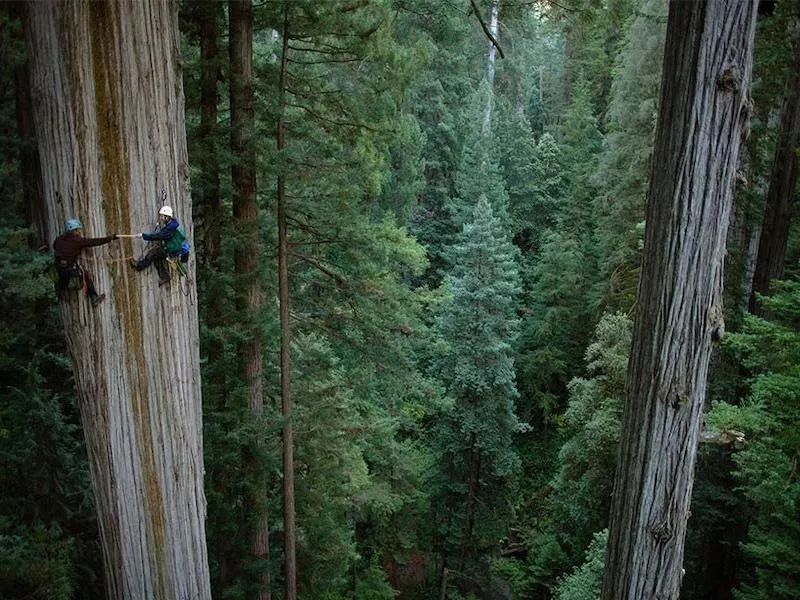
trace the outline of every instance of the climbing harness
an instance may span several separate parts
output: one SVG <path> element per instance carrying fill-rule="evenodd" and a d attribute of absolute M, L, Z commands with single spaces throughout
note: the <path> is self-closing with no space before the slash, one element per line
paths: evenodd
<path fill-rule="evenodd" d="M 55 284 L 59 284 L 62 274 L 68 278 L 68 282 L 65 291 L 82 291 L 86 294 L 88 287 L 86 281 L 85 269 L 80 265 L 76 263 L 70 266 L 63 266 L 59 268 L 56 264 L 52 264 L 48 269 L 51 278 Z"/>
<path fill-rule="evenodd" d="M 191 279 L 188 274 L 186 263 L 181 260 L 181 256 L 171 256 L 166 259 L 172 273 L 172 279 L 178 278 L 177 279 L 181 293 L 188 298 L 190 291 Z"/>

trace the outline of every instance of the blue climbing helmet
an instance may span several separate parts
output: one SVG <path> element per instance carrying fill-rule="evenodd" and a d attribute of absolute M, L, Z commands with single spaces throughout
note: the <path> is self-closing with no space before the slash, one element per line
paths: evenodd
<path fill-rule="evenodd" d="M 65 221 L 65 230 L 68 232 L 77 230 L 82 228 L 81 222 L 77 219 L 72 218 Z"/>

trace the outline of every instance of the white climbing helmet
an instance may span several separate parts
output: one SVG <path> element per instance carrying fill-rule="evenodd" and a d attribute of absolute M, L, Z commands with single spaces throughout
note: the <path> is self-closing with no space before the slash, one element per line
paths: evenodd
<path fill-rule="evenodd" d="M 169 206 L 167 205 L 165 205 L 160 208 L 158 215 L 166 216 L 172 219 L 174 216 L 173 209 Z"/>

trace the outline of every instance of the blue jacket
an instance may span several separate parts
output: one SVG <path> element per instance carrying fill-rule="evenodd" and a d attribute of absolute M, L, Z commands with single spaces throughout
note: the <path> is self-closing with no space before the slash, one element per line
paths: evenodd
<path fill-rule="evenodd" d="M 149 233 L 143 233 L 142 238 L 147 241 L 161 241 L 170 256 L 183 256 L 189 253 L 190 247 L 184 231 L 177 219 L 172 218 L 161 228 Z"/>

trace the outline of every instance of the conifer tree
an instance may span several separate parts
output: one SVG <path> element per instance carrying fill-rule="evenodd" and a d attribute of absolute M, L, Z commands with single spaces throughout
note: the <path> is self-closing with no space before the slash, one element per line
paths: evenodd
<path fill-rule="evenodd" d="M 736 597 L 744 600 L 791 599 L 800 596 L 800 562 L 795 551 L 800 543 L 800 528 L 797 517 L 800 506 L 800 484 L 797 479 L 798 405 L 800 350 L 800 284 L 796 281 L 775 281 L 774 296 L 761 297 L 761 303 L 770 316 L 769 320 L 751 316 L 745 318 L 743 331 L 726 337 L 725 348 L 748 375 L 745 397 L 739 406 L 724 401 L 715 403 L 708 417 L 709 427 L 716 431 L 740 431 L 747 442 L 734 444 L 735 475 L 747 499 L 749 523 L 743 549 L 752 567 L 740 569 Z"/>
<path fill-rule="evenodd" d="M 424 261 L 423 250 L 394 222 L 394 215 L 407 212 L 413 198 L 401 196 L 403 189 L 384 190 L 383 185 L 396 180 L 390 172 L 395 146 L 391 134 L 409 124 L 404 112 L 409 76 L 418 64 L 418 48 L 401 46 L 395 38 L 394 19 L 384 2 L 362 4 L 301 2 L 264 8 L 264 22 L 280 33 L 264 48 L 256 70 L 264 75 L 265 131 L 280 133 L 262 159 L 260 172 L 277 199 L 278 208 L 282 318 L 291 325 L 291 338 L 284 338 L 281 362 L 292 370 L 282 383 L 290 384 L 291 402 L 285 416 L 294 436 L 297 595 L 344 594 L 360 576 L 379 577 L 371 562 L 381 550 L 366 543 L 360 556 L 356 532 L 367 523 L 390 538 L 392 519 L 413 495 L 414 466 L 396 437 L 408 397 L 421 397 L 421 381 L 406 336 L 421 329 L 419 298 L 401 282 L 403 277 L 419 277 Z M 405 193 L 414 190 L 414 156 L 408 156 Z M 275 369 L 269 384 L 287 398 Z M 413 128 L 405 129 L 413 148 Z M 292 361 L 285 359 L 291 341 Z"/>
<path fill-rule="evenodd" d="M 611 493 L 610 483 L 616 461 L 632 325 L 631 320 L 623 314 L 604 314 L 595 329 L 593 340 L 585 352 L 586 374 L 569 381 L 569 401 L 560 423 L 558 440 L 563 440 L 555 461 L 555 471 L 547 487 L 547 496 L 528 502 L 519 515 L 519 522 L 529 547 L 527 566 L 530 593 L 549 587 L 555 577 L 574 568 L 578 570 L 568 578 L 576 582 L 558 585 L 563 598 L 569 598 L 566 589 L 574 590 L 578 580 L 584 580 L 587 566 L 577 567 L 593 537 L 607 527 Z M 592 577 L 602 579 L 602 560 L 598 571 L 592 566 Z"/>
<path fill-rule="evenodd" d="M 269 600 L 271 596 L 270 579 L 265 563 L 269 556 L 269 546 L 267 474 L 263 458 L 265 420 L 264 407 L 264 335 L 261 327 L 263 298 L 259 220 L 259 206 L 257 200 L 256 162 L 256 114 L 253 63 L 254 14 L 251 0 L 228 0 L 229 27 L 231 139 L 231 176 L 233 191 L 233 219 L 238 236 L 234 248 L 234 267 L 237 279 L 236 294 L 237 320 L 242 327 L 243 335 L 239 345 L 248 400 L 247 404 L 255 426 L 249 469 L 254 482 L 246 498 L 249 527 L 247 527 L 252 565 L 260 565 L 249 571 L 256 571 L 253 596 L 257 600 Z M 294 600 L 294 596 L 287 594 L 287 600 Z"/>
<path fill-rule="evenodd" d="M 593 203 L 596 193 L 594 176 L 599 155 L 602 145 L 602 136 L 588 80 L 582 75 L 576 83 L 573 91 L 572 100 L 565 114 L 563 123 L 559 130 L 560 137 L 559 143 L 566 185 L 565 196 L 558 215 L 559 231 L 581 241 L 582 250 L 588 257 L 591 251 L 590 238 L 593 220 Z"/>
<path fill-rule="evenodd" d="M 523 319 L 519 352 L 519 385 L 525 396 L 525 414 L 540 423 L 551 423 L 563 409 L 566 401 L 568 382 L 579 373 L 583 349 L 583 340 L 587 338 L 591 316 L 585 296 L 589 281 L 587 277 L 585 257 L 577 240 L 557 231 L 545 231 L 539 252 L 525 262 L 527 268 L 525 274 L 526 282 L 525 304 L 528 308 Z"/>
<path fill-rule="evenodd" d="M 606 287 L 603 302 L 609 309 L 628 311 L 634 302 L 640 256 L 645 197 L 654 136 L 666 21 L 666 0 L 647 0 L 643 5 L 625 36 L 625 40 L 617 60 L 617 74 L 612 84 L 608 111 L 605 116 L 606 133 L 595 179 L 600 190 L 592 205 L 596 221 L 601 285 Z"/>
<path fill-rule="evenodd" d="M 455 242 L 459 229 L 454 223 L 450 200 L 457 196 L 456 183 L 464 137 L 464 99 L 470 97 L 478 86 L 472 82 L 481 80 L 485 63 L 481 62 L 476 74 L 471 71 L 469 42 L 471 38 L 470 20 L 451 10 L 444 4 L 425 0 L 418 6 L 410 6 L 406 21 L 426 46 L 425 69 L 411 91 L 414 113 L 424 137 L 422 152 L 424 186 L 410 219 L 409 230 L 427 249 L 430 266 L 422 282 L 433 288 L 439 285 L 451 266 L 447 251 Z M 486 47 L 480 44 L 480 52 Z"/>
<path fill-rule="evenodd" d="M 440 358 L 439 371 L 455 404 L 449 414 L 443 416 L 438 442 L 443 500 L 438 518 L 445 532 L 446 563 L 460 572 L 468 561 L 477 558 L 476 548 L 499 538 L 508 514 L 510 497 L 500 492 L 519 467 L 519 461 L 512 448 L 512 435 L 520 427 L 513 407 L 517 394 L 514 374 L 513 343 L 517 333 L 516 301 L 519 291 L 518 252 L 509 239 L 500 219 L 495 216 L 487 198 L 481 195 L 474 210 L 473 220 L 464 226 L 454 253 L 455 258 L 454 271 L 449 279 L 453 297 L 438 319 L 438 331 L 447 345 L 446 353 Z"/>
<path fill-rule="evenodd" d="M 489 130 L 484 129 L 482 114 L 493 92 L 487 82 L 483 81 L 476 93 L 472 95 L 464 112 L 466 120 L 464 142 L 458 171 L 456 175 L 456 196 L 450 200 L 449 206 L 455 226 L 460 229 L 467 222 L 474 218 L 475 198 L 485 197 L 491 203 L 494 216 L 502 222 L 504 226 L 509 226 L 508 207 L 508 194 L 498 160 L 499 156 L 493 121 Z"/>
<path fill-rule="evenodd" d="M 545 424 L 561 411 L 566 400 L 566 384 L 578 374 L 583 353 L 592 330 L 596 303 L 597 270 L 595 265 L 596 242 L 592 229 L 594 218 L 592 207 L 595 192 L 593 173 L 602 140 L 587 84 L 581 80 L 564 121 L 558 151 L 553 151 L 549 136 L 543 136 L 537 149 L 551 163 L 562 165 L 563 172 L 542 180 L 543 193 L 536 195 L 542 205 L 543 218 L 554 221 L 553 230 L 542 230 L 537 241 L 538 253 L 526 256 L 526 304 L 532 308 L 524 318 L 520 351 L 520 387 L 525 390 L 526 401 L 539 412 Z M 565 189 L 555 192 L 555 181 L 565 181 Z M 533 163 L 540 170 L 547 173 L 546 162 Z M 554 200 L 550 193 L 558 193 Z"/>
<path fill-rule="evenodd" d="M 558 150 L 550 133 L 543 135 L 537 143 L 525 113 L 513 108 L 506 99 L 500 98 L 497 102 L 498 125 L 495 144 L 498 149 L 498 161 L 508 197 L 510 224 L 513 240 L 524 255 L 535 251 L 541 244 L 542 233 L 555 225 L 556 204 L 562 188 L 557 160 Z"/>

